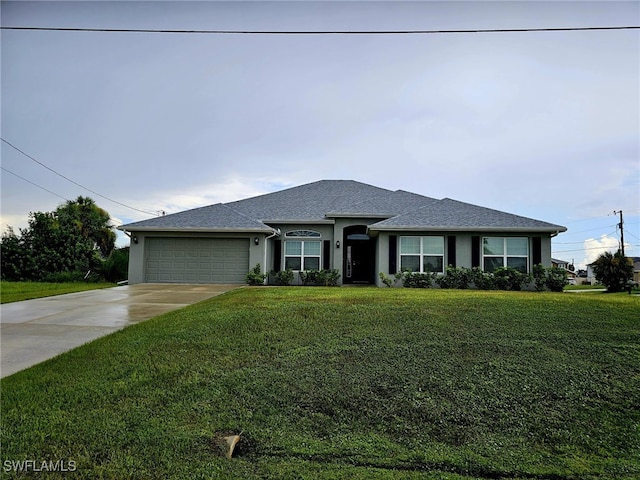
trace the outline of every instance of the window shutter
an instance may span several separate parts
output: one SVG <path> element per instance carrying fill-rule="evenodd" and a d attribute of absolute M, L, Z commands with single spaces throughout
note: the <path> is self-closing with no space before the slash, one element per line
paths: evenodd
<path fill-rule="evenodd" d="M 331 265 L 330 261 L 331 245 L 330 240 L 324 240 L 323 243 L 323 269 L 330 269 L 330 265 Z"/>
<path fill-rule="evenodd" d="M 392 234 L 389 238 L 389 274 L 397 274 L 397 236 Z"/>
<path fill-rule="evenodd" d="M 541 239 L 541 237 L 532 237 L 532 261 L 533 265 L 541 264 L 542 262 Z"/>
<path fill-rule="evenodd" d="M 447 265 L 456 268 L 456 236 L 447 236 L 447 244 L 448 258 Z"/>
<path fill-rule="evenodd" d="M 472 254 L 471 258 L 472 262 L 472 267 L 480 267 L 480 262 L 481 254 L 480 256 L 481 251 L 480 250 L 481 246 L 480 237 L 478 236 L 472 236 Z"/>
<path fill-rule="evenodd" d="M 277 272 L 281 271 L 282 255 L 282 240 L 274 240 L 273 245 L 274 252 L 273 253 L 273 257 L 274 261 L 273 270 Z"/>

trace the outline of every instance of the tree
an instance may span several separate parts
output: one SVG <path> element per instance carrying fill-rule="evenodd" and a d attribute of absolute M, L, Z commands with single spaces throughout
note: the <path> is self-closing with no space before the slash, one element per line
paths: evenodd
<path fill-rule="evenodd" d="M 624 291 L 627 283 L 633 279 L 633 267 L 628 258 L 624 256 L 619 249 L 614 255 L 609 252 L 602 253 L 593 264 L 593 269 L 595 274 L 596 280 L 606 286 L 608 292 L 617 292 Z"/>
<path fill-rule="evenodd" d="M 2 252 L 2 278 L 9 280 L 51 280 L 62 276 L 66 279 L 81 278 L 90 270 L 96 270 L 114 249 L 116 236 L 113 227 L 109 225 L 110 217 L 108 213 L 96 205 L 90 198 L 79 197 L 74 201 L 68 201 L 52 212 L 31 212 L 29 216 L 28 227 L 20 230 L 20 236 L 16 235 L 11 226 L 2 236 L 1 244 Z"/>

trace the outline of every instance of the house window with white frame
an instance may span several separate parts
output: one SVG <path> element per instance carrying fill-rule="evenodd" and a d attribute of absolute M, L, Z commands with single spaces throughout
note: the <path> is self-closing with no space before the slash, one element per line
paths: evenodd
<path fill-rule="evenodd" d="M 485 272 L 493 272 L 497 269 L 503 267 L 510 267 L 518 270 L 523 273 L 528 273 L 529 255 L 528 238 L 524 237 L 483 237 L 483 267 Z"/>
<path fill-rule="evenodd" d="M 290 269 L 295 271 L 308 270 L 319 270 L 321 263 L 321 240 L 312 240 L 312 238 L 317 238 L 321 236 L 319 232 L 304 230 L 298 230 L 285 233 L 285 269 Z"/>
<path fill-rule="evenodd" d="M 444 236 L 406 236 L 400 238 L 400 266 L 402 270 L 409 270 L 413 272 L 430 273 L 444 273 Z"/>

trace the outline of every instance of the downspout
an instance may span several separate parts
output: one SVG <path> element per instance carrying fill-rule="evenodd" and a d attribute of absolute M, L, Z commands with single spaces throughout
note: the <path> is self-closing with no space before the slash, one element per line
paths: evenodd
<path fill-rule="evenodd" d="M 280 236 L 281 232 L 280 229 L 275 229 L 272 234 L 264 238 L 264 259 L 263 266 L 264 264 L 265 273 L 268 274 L 266 265 L 267 265 L 267 244 L 268 244 L 267 240 L 277 236 Z M 265 285 L 268 281 L 268 275 L 265 278 Z"/>

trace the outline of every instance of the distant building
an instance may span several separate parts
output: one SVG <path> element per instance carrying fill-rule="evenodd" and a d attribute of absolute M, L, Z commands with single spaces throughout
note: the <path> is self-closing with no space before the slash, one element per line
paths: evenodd
<path fill-rule="evenodd" d="M 570 283 L 575 284 L 576 282 L 577 273 L 573 269 L 574 267 L 572 263 L 563 260 L 552 258 L 551 261 L 553 267 L 564 269 L 567 273 L 567 278 L 569 279 Z"/>

